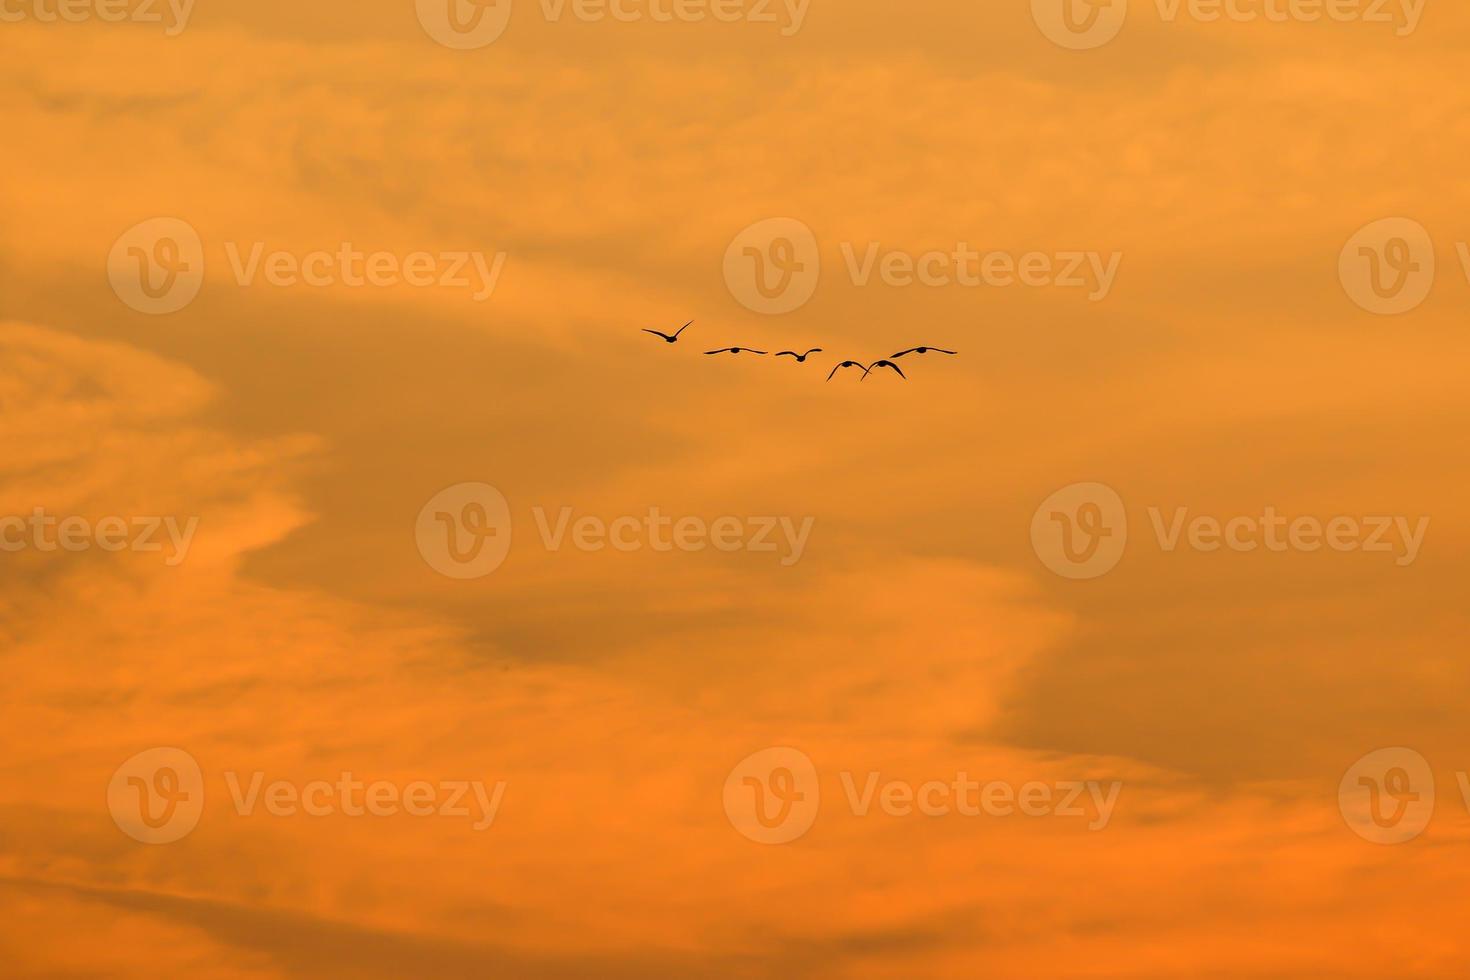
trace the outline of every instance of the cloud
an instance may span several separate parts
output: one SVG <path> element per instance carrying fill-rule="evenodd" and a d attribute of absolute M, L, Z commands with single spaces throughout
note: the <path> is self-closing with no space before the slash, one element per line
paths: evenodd
<path fill-rule="evenodd" d="M 1413 846 L 1374 849 L 1341 826 L 1335 781 L 1367 749 L 1408 740 L 1449 766 L 1459 750 L 1459 528 L 1462 329 L 1453 241 L 1463 236 L 1454 27 L 1470 14 L 1439 11 L 1410 42 L 1386 49 L 1363 31 L 1171 28 L 1135 17 L 1116 45 L 1087 58 L 1052 48 L 1023 10 L 948 4 L 908 17 L 867 2 L 821 11 L 792 43 L 714 30 L 535 24 L 525 3 L 503 45 L 463 58 L 427 42 L 406 4 L 216 6 L 182 38 L 30 24 L 9 32 L 0 81 L 10 182 L 0 189 L 0 511 L 199 517 L 189 560 L 173 568 L 149 553 L 0 555 L 0 743 L 15 747 L 0 784 L 6 946 L 25 944 L 21 973 L 401 973 L 426 963 L 442 972 L 1086 976 L 1454 975 L 1465 876 L 1444 855 L 1464 834 L 1449 774 L 1435 825 Z M 1143 508 L 1177 503 L 1203 513 L 1428 513 L 1435 519 L 1422 561 L 1406 571 L 1310 556 L 1165 554 L 1150 546 Z M 859 287 L 846 280 L 839 245 L 948 250 L 962 240 L 981 248 L 1122 250 L 1118 287 L 1103 304 L 1047 290 Z M 277 249 L 505 249 L 506 275 L 490 303 L 439 290 L 239 286 L 224 243 Z M 846 809 L 842 773 L 922 784 L 961 772 L 1009 781 L 1122 780 L 1118 813 L 1105 831 L 1057 818 L 857 817 Z M 759 554 L 549 551 L 536 540 L 533 508 L 587 515 L 783 515 L 817 521 L 803 561 L 786 569 Z M 299 784 L 349 772 L 386 781 L 506 780 L 506 802 L 488 832 L 451 819 L 237 815 L 226 772 Z M 1445 272 L 1421 312 L 1392 322 L 1358 312 L 1336 283 L 1336 253 L 1362 222 L 1411 213 L 1431 227 Z M 1040 568 L 1025 533 L 1036 504 L 1059 486 L 1093 478 L 1118 487 L 1136 524 L 1124 564 L 1094 584 L 1057 581 Z M 137 315 L 112 296 L 102 264 L 122 229 L 160 213 L 188 219 L 206 242 L 206 284 L 195 304 L 167 318 Z M 412 519 L 432 493 L 467 479 L 498 485 L 518 522 L 508 562 L 487 581 L 445 581 L 413 549 Z M 808 222 L 822 247 L 823 276 L 813 302 L 784 318 L 750 315 L 721 282 L 720 256 L 741 227 L 783 213 Z M 121 835 L 103 805 L 108 777 L 137 750 L 184 746 L 205 770 L 206 814 L 186 840 L 148 848 Z M 789 743 L 817 764 L 824 807 L 809 835 L 781 848 L 746 842 L 721 812 L 720 786 L 746 754 Z M 962 357 L 918 366 L 909 382 L 829 384 L 797 365 L 704 359 L 706 343 L 816 344 L 841 357 L 944 342 Z M 693 319 L 690 343 L 668 348 L 637 331 Z"/>

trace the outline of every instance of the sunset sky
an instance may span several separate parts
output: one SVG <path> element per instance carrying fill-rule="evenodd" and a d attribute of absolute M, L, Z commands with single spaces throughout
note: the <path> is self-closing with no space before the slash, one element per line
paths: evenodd
<path fill-rule="evenodd" d="M 599 20 L 585 2 L 429 0 L 203 0 L 52 18 L 57 0 L 0 0 L 0 860 L 0 973 L 25 977 L 1460 977 L 1470 950 L 1470 669 L 1466 668 L 1470 384 L 1470 122 L 1464 88 L 1470 9 L 1448 1 L 1324 4 L 1357 16 L 1267 18 L 1306 0 L 1239 0 L 1216 21 L 1185 0 L 1114 0 L 1075 48 L 1053 40 L 1064 1 L 623 0 Z M 391 816 L 268 804 L 347 773 L 405 803 Z M 36 513 L 126 535 L 65 549 L 31 533 Z M 965 813 L 956 779 L 1044 801 Z M 1336 527 L 1340 547 L 1264 530 L 1272 515 Z M 1070 561 L 1095 512 L 1107 525 L 1096 564 Z M 170 795 L 182 810 L 175 840 L 144 841 Z M 1211 546 L 1210 521 L 1239 528 L 1256 547 Z M 830 370 L 925 345 L 891 370 Z M 451 21 L 487 32 L 476 48 L 443 43 Z M 468 501 L 483 503 L 497 533 L 479 542 Z M 404 812 L 410 786 L 429 787 L 432 814 Z M 463 568 L 453 552 L 484 545 L 487 568 Z M 458 785 L 469 816 L 440 812 Z M 478 830 L 476 787 L 496 802 Z M 136 281 L 153 264 L 181 278 Z M 704 355 L 736 344 L 770 354 Z"/>

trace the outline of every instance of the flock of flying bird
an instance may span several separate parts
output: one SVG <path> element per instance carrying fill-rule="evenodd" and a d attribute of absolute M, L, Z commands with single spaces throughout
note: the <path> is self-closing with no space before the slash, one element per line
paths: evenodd
<path fill-rule="evenodd" d="M 845 360 L 836 365 L 826 378 L 828 382 L 840 370 L 851 367 L 862 368 L 864 382 L 871 371 L 880 368 L 890 368 L 906 381 L 906 377 L 895 360 L 909 354 L 921 354 L 936 353 L 955 356 L 957 351 L 934 347 L 921 346 L 907 349 L 867 365 L 851 360 Z M 758 355 L 766 355 L 770 352 L 737 346 L 703 352 L 708 355 L 748 353 Z M 644 327 L 642 331 L 652 334 L 671 344 L 677 342 L 680 336 L 694 321 L 690 321 L 672 335 Z M 791 356 L 799 363 L 804 363 L 811 354 L 823 352 L 823 348 L 812 348 L 804 352 L 788 351 L 777 352 L 775 356 Z"/>

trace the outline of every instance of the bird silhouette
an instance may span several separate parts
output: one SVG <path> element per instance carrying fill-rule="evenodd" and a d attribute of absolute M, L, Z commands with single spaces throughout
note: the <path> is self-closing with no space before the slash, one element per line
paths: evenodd
<path fill-rule="evenodd" d="M 736 347 L 732 347 L 710 351 L 706 351 L 705 354 L 710 355 L 725 353 L 738 354 L 742 352 L 747 352 L 760 355 L 764 355 L 769 352 L 746 348 Z"/>
<path fill-rule="evenodd" d="M 925 347 L 921 346 L 904 350 L 891 356 L 895 359 L 911 353 L 926 354 L 932 351 L 949 355 L 956 355 L 957 351 L 950 350 L 934 347 Z"/>
<path fill-rule="evenodd" d="M 798 353 L 794 351 L 785 351 L 777 352 L 776 356 L 793 356 L 797 362 L 804 363 L 810 354 L 824 351 L 820 348 L 808 349 L 805 353 Z"/>
<path fill-rule="evenodd" d="M 906 377 L 898 366 L 898 365 L 887 359 L 874 362 L 869 371 L 877 369 L 881 367 L 887 367 L 893 369 L 902 378 L 906 379 Z M 868 373 L 866 372 L 861 380 L 866 380 Z"/>
<path fill-rule="evenodd" d="M 672 335 L 665 334 L 660 331 L 644 328 L 642 332 L 647 332 L 656 335 L 671 344 L 676 342 L 681 334 L 694 321 L 690 321 Z"/>
<path fill-rule="evenodd" d="M 829 374 L 827 381 L 830 381 L 837 371 L 849 367 L 857 367 L 862 368 L 864 379 L 871 368 L 855 361 L 848 360 L 842 362 L 835 366 Z"/>

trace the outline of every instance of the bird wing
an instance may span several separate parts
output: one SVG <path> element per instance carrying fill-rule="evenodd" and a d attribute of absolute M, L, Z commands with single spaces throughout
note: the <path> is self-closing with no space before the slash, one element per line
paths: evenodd
<path fill-rule="evenodd" d="M 743 351 L 762 355 L 769 354 L 765 351 L 757 350 L 747 348 Z"/>
<path fill-rule="evenodd" d="M 833 368 L 826 380 L 830 381 L 837 371 L 841 369 L 843 365 L 839 364 Z"/>
<path fill-rule="evenodd" d="M 794 357 L 799 356 L 793 351 L 782 351 L 777 353 L 775 356 L 782 356 L 789 355 Z"/>
<path fill-rule="evenodd" d="M 957 353 L 957 351 L 944 349 L 940 348 L 930 348 L 933 350 L 943 353 L 952 355 Z"/>
<path fill-rule="evenodd" d="M 918 350 L 918 348 L 912 348 L 899 352 L 890 357 L 896 358 L 900 357 Z"/>
<path fill-rule="evenodd" d="M 892 362 L 884 361 L 881 366 L 886 366 L 891 368 L 903 378 L 906 380 L 906 377 L 898 366 Z M 875 365 L 876 367 L 881 365 Z"/>
<path fill-rule="evenodd" d="M 676 338 L 690 325 L 691 325 L 693 321 L 689 321 L 676 332 L 674 336 Z"/>
<path fill-rule="evenodd" d="M 710 351 L 706 351 L 705 354 L 710 355 L 722 353 L 729 352 L 736 350 L 735 348 L 728 348 L 724 349 L 714 350 Z"/>
<path fill-rule="evenodd" d="M 643 332 L 648 332 L 655 335 L 665 339 L 670 339 L 669 336 L 658 331 L 646 328 L 643 328 Z"/>

